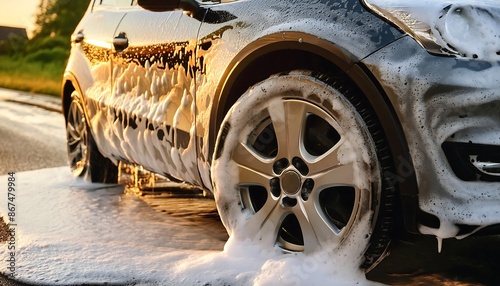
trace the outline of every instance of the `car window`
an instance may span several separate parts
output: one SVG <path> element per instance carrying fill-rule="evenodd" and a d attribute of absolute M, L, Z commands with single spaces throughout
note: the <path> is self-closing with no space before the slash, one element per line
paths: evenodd
<path fill-rule="evenodd" d="M 132 0 L 98 0 L 98 4 L 100 5 L 107 6 L 124 7 L 131 6 L 134 1 Z"/>

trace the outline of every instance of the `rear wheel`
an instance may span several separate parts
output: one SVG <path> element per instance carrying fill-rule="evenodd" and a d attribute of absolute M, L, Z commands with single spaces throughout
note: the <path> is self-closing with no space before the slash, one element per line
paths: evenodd
<path fill-rule="evenodd" d="M 66 117 L 66 125 L 67 145 L 68 159 L 70 168 L 73 175 L 77 177 L 82 177 L 92 182 L 103 183 L 117 183 L 118 168 L 112 161 L 104 157 L 99 151 L 93 139 L 85 116 L 84 109 L 77 91 L 74 91 L 71 96 L 71 100 Z"/>
<path fill-rule="evenodd" d="M 363 248 L 355 250 L 366 256 L 361 267 L 367 269 L 375 265 L 385 252 L 390 241 L 393 188 L 387 184 L 382 171 L 386 169 L 387 156 L 379 151 L 385 143 L 380 137 L 381 129 L 371 122 L 375 118 L 363 104 L 350 102 L 349 91 L 341 92 L 335 83 L 327 84 L 309 73 L 297 71 L 284 75 L 276 75 L 254 86 L 243 95 L 227 114 L 217 139 L 215 160 L 212 170 L 216 202 L 224 224 L 231 235 L 244 239 L 250 238 L 265 247 L 279 246 L 284 252 L 300 252 L 309 253 L 342 247 L 353 236 L 370 237 Z"/>

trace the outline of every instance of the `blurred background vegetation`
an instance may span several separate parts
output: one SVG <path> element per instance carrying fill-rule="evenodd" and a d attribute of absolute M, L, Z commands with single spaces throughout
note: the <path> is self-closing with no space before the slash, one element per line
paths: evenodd
<path fill-rule="evenodd" d="M 33 35 L 29 40 L 20 36 L 12 34 L 4 41 L 0 41 L 0 86 L 13 89 L 59 96 L 60 92 L 63 73 L 70 50 L 70 38 L 78 23 L 88 7 L 90 0 L 41 0 L 36 18 L 36 27 Z"/>

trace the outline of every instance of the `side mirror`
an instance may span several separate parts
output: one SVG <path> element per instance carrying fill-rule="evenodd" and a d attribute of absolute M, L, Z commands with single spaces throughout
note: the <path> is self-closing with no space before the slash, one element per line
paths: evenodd
<path fill-rule="evenodd" d="M 198 3 L 194 0 L 137 0 L 138 5 L 147 10 L 155 12 L 163 12 L 176 10 L 180 9 L 186 11 L 191 14 L 195 14 L 199 11 L 200 7 Z"/>

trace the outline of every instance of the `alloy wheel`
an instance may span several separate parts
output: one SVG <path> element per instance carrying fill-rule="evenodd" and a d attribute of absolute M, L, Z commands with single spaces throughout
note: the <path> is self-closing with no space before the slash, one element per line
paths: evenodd
<path fill-rule="evenodd" d="M 66 132 L 67 136 L 67 148 L 69 164 L 72 172 L 74 176 L 81 176 L 84 172 L 86 168 L 88 160 L 87 135 L 87 125 L 81 104 L 79 102 L 77 98 L 73 98 L 70 104 L 67 116 Z"/>
<path fill-rule="evenodd" d="M 367 127 L 355 109 L 343 95 L 331 87 L 311 77 L 301 75 L 275 76 L 253 87 L 235 104 L 226 117 L 218 137 L 216 159 L 213 169 L 214 192 L 221 217 L 229 233 L 243 239 L 250 239 L 266 247 L 278 246 L 285 252 L 299 252 L 310 253 L 327 248 L 334 249 L 341 246 L 350 236 L 363 218 L 370 217 L 369 229 L 362 230 L 368 238 L 373 231 L 379 207 L 378 203 L 381 191 L 381 178 L 374 145 Z M 366 249 L 360 249 L 361 255 Z"/>

